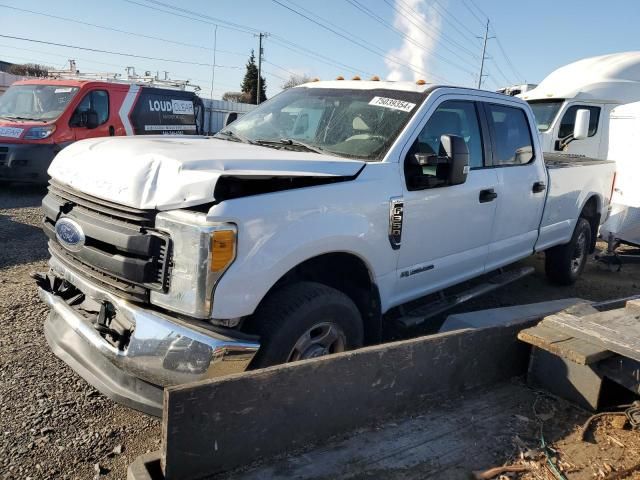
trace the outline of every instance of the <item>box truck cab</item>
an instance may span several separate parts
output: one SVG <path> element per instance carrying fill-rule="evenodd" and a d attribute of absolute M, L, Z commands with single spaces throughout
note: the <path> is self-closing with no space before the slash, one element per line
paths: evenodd
<path fill-rule="evenodd" d="M 47 169 L 57 153 L 71 143 L 83 139 L 99 137 L 150 134 L 198 134 L 196 118 L 200 100 L 193 92 L 147 86 L 127 82 L 74 79 L 39 79 L 15 82 L 0 98 L 0 181 L 38 183 L 48 182 Z"/>
<path fill-rule="evenodd" d="M 518 95 L 530 104 L 535 115 L 543 152 L 559 152 L 601 159 L 607 159 L 609 132 L 609 120 L 611 112 L 618 105 L 640 100 L 640 51 L 613 54 L 583 59 L 559 68 L 546 77 L 536 88 Z M 574 136 L 577 116 L 588 124 L 587 135 Z"/>

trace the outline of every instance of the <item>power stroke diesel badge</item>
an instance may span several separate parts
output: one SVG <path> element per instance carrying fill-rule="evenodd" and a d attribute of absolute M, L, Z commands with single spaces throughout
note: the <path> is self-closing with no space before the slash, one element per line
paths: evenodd
<path fill-rule="evenodd" d="M 390 199 L 389 226 L 389 240 L 392 248 L 395 250 L 399 249 L 401 245 L 402 229 L 403 224 L 404 204 L 402 197 L 394 197 Z"/>
<path fill-rule="evenodd" d="M 80 225 L 74 221 L 68 218 L 61 218 L 56 222 L 55 229 L 57 239 L 64 248 L 70 251 L 75 252 L 81 250 L 85 243 L 85 235 Z"/>

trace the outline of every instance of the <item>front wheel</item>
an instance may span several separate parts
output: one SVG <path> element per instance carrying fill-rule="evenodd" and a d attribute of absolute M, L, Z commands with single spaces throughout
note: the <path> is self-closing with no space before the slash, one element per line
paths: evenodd
<path fill-rule="evenodd" d="M 252 363 L 250 368 L 259 368 L 332 354 L 361 347 L 363 343 L 363 328 L 362 319 L 358 309 L 350 298 L 336 289 L 314 282 L 300 282 L 283 287 L 268 297 L 258 309 L 252 321 L 251 330 L 259 335 L 261 346 Z"/>
<path fill-rule="evenodd" d="M 579 218 L 575 228 L 571 241 L 566 244 L 557 246 L 550 249 L 545 252 L 545 268 L 547 277 L 554 283 L 562 285 L 570 285 L 574 283 L 583 271 L 586 263 L 591 243 L 591 238 L 592 232 L 590 223 L 584 218 Z"/>

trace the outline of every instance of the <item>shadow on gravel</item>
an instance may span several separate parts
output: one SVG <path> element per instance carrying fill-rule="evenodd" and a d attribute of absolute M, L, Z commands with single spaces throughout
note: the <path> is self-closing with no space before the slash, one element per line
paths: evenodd
<path fill-rule="evenodd" d="M 11 184 L 8 185 L 0 185 L 0 209 L 6 209 L 30 207 L 40 207 L 43 198 L 46 194 L 47 190 L 46 186 Z"/>
<path fill-rule="evenodd" d="M 38 261 L 48 258 L 47 242 L 46 237 L 41 228 L 35 226 L 14 221 L 6 215 L 0 215 L 0 269 L 10 266 Z"/>

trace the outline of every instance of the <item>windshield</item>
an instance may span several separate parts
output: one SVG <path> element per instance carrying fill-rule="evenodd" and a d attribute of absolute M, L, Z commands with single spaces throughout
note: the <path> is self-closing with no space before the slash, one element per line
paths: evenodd
<path fill-rule="evenodd" d="M 552 100 L 548 100 L 528 101 L 533 111 L 535 117 L 538 130 L 541 132 L 547 131 L 553 122 L 565 99 L 556 99 Z"/>
<path fill-rule="evenodd" d="M 381 89 L 371 90 L 312 88 L 299 87 L 287 90 L 235 121 L 218 134 L 218 138 L 262 144 L 277 148 L 304 149 L 321 153 L 373 161 L 381 159 L 404 126 L 418 108 L 425 95 L 420 93 Z"/>
<path fill-rule="evenodd" d="M 60 116 L 66 107 L 78 91 L 78 87 L 72 87 L 56 85 L 13 85 L 0 98 L 0 117 L 10 119 L 47 121 L 55 119 Z"/>

